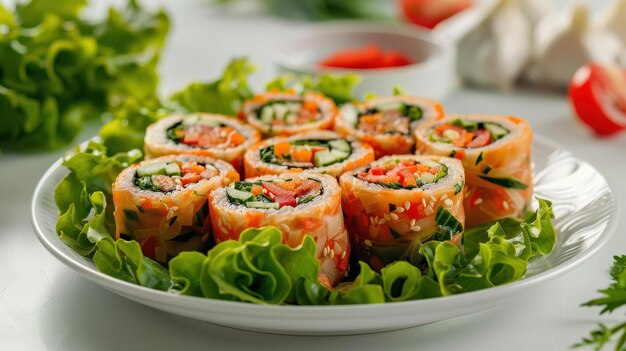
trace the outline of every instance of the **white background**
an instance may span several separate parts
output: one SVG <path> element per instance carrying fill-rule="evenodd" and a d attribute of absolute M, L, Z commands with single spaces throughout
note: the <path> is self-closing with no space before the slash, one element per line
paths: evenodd
<path fill-rule="evenodd" d="M 620 208 L 618 229 L 608 244 L 597 255 L 570 273 L 538 287 L 508 306 L 425 326 L 395 332 L 357 336 L 331 337 L 300 337 L 269 335 L 240 331 L 180 317 L 145 307 L 113 294 L 78 276 L 53 258 L 38 242 L 31 228 L 29 213 L 31 197 L 35 184 L 50 164 L 63 154 L 64 150 L 41 154 L 4 153 L 0 158 L 0 350 L 133 350 L 254 349 L 307 349 L 465 350 L 564 350 L 588 333 L 598 322 L 615 323 L 623 320 L 623 311 L 599 318 L 597 309 L 578 307 L 582 303 L 598 295 L 595 291 L 609 284 L 608 269 L 615 254 L 626 253 L 626 234 L 623 230 L 626 207 Z M 182 88 L 192 80 L 213 80 L 232 56 L 248 55 L 260 68 L 252 82 L 257 88 L 275 73 L 271 63 L 272 49 L 299 24 L 270 17 L 250 8 L 225 11 L 211 6 L 208 0 L 186 0 L 167 3 L 173 25 L 161 63 L 163 94 Z M 506 113 L 528 118 L 536 133 L 548 136 L 597 168 L 606 178 L 621 205 L 626 202 L 626 133 L 610 139 L 599 139 L 575 121 L 564 95 L 553 92 L 517 91 L 497 94 L 485 91 L 464 89 L 453 93 L 442 102 L 449 113 Z M 96 133 L 96 126 L 85 130 L 77 140 L 89 138 Z M 105 6 L 100 2 L 93 11 L 97 13 Z"/>

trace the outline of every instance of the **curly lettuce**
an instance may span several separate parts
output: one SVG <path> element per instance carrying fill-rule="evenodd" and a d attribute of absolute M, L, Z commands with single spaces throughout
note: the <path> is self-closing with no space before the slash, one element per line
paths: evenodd
<path fill-rule="evenodd" d="M 248 83 L 248 76 L 257 69 L 245 58 L 237 58 L 230 62 L 217 80 L 210 82 L 193 82 L 183 89 L 173 94 L 163 102 L 155 97 L 143 99 L 133 98 L 127 99 L 110 109 L 112 119 L 102 127 L 99 134 L 110 153 L 127 151 L 135 148 L 143 149 L 145 130 L 151 124 L 173 112 L 203 112 L 235 115 L 240 108 L 243 101 L 253 95 Z"/>
<path fill-rule="evenodd" d="M 463 238 L 463 245 L 462 249 L 448 242 L 431 241 L 423 245 L 420 251 L 427 261 L 429 276 L 438 281 L 442 295 L 449 295 L 478 290 L 512 282 L 523 278 L 527 270 L 528 260 L 534 257 L 544 255 L 552 251 L 556 241 L 556 235 L 552 222 L 553 214 L 550 202 L 539 198 L 539 209 L 524 221 L 509 218 L 471 228 L 465 231 Z"/>
<path fill-rule="evenodd" d="M 164 11 L 150 12 L 140 7 L 136 0 L 129 0 L 125 9 L 111 8 L 104 19 L 96 21 L 84 19 L 81 13 L 87 2 L 83 0 L 62 0 L 58 1 L 32 0 L 25 3 L 18 3 L 13 12 L 0 4 L 0 27 L 5 28 L 0 36 L 0 147 L 16 149 L 52 149 L 68 143 L 77 135 L 86 119 L 99 116 L 110 107 L 127 98 L 144 99 L 155 95 L 158 79 L 156 70 L 159 54 L 169 27 L 169 20 Z"/>
<path fill-rule="evenodd" d="M 284 74 L 273 79 L 266 83 L 265 90 L 281 90 L 292 89 L 298 92 L 307 91 L 305 90 L 319 92 L 333 99 L 335 103 L 340 104 L 356 100 L 353 91 L 362 80 L 361 76 L 354 74 L 337 75 L 325 74 L 314 77 L 308 75 L 298 76 L 291 74 Z"/>
<path fill-rule="evenodd" d="M 63 163 L 70 171 L 55 190 L 55 200 L 61 212 L 55 227 L 59 238 L 81 255 L 91 258 L 98 270 L 119 279 L 143 286 L 177 294 L 226 300 L 265 304 L 328 305 L 386 303 L 431 298 L 468 292 L 509 283 L 525 277 L 529 259 L 549 253 L 555 245 L 556 235 L 552 222 L 553 214 L 550 201 L 539 199 L 539 208 L 524 221 L 509 218 L 465 230 L 462 248 L 447 241 L 433 240 L 422 245 L 417 254 L 423 258 L 421 262 L 396 261 L 376 272 L 364 262 L 359 262 L 356 278 L 331 289 L 319 281 L 320 263 L 317 258 L 315 241 L 308 235 L 298 247 L 292 248 L 282 242 L 283 238 L 280 230 L 274 227 L 250 228 L 243 232 L 238 240 L 225 241 L 216 245 L 207 252 L 183 252 L 172 259 L 167 268 L 144 256 L 137 242 L 115 239 L 115 224 L 111 215 L 111 185 L 121 170 L 143 157 L 138 150 L 118 153 L 108 157 L 106 147 L 100 143 L 91 142 L 82 148 L 76 148 L 65 157 Z M 450 238 L 462 229 L 461 224 L 440 210 L 437 223 L 444 239 Z"/>

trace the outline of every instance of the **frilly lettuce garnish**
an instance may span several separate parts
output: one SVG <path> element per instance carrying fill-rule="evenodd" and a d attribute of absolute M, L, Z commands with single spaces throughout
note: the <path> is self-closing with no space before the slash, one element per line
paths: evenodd
<path fill-rule="evenodd" d="M 552 222 L 551 202 L 539 199 L 539 208 L 524 221 L 509 218 L 465 230 L 462 249 L 447 241 L 431 241 L 423 245 L 419 251 L 423 257 L 422 270 L 408 262 L 399 261 L 389 264 L 378 273 L 363 262 L 359 262 L 359 273 L 353 281 L 345 282 L 332 289 L 321 283 L 318 278 L 320 267 L 313 238 L 306 235 L 301 245 L 293 249 L 282 243 L 282 232 L 275 227 L 251 228 L 243 232 L 238 241 L 227 241 L 216 245 L 206 253 L 184 252 L 173 258 L 167 268 L 144 256 L 136 241 L 114 240 L 115 226 L 112 220 L 111 185 L 118 174 L 126 167 L 142 157 L 138 150 L 107 156 L 106 147 L 96 142 L 91 142 L 81 149 L 77 148 L 65 157 L 64 165 L 71 171 L 55 190 L 55 200 L 61 212 L 56 228 L 57 233 L 63 241 L 81 255 L 91 258 L 98 269 L 102 272 L 125 281 L 177 294 L 218 299 L 267 304 L 329 305 L 396 302 L 450 295 L 487 288 L 512 282 L 524 278 L 530 258 L 547 254 L 554 248 L 556 237 Z M 456 233 L 460 225 L 442 214 L 440 218 L 442 228 L 452 228 L 450 233 Z"/>
<path fill-rule="evenodd" d="M 554 248 L 556 236 L 552 222 L 553 214 L 550 202 L 539 198 L 539 208 L 525 221 L 509 218 L 471 228 L 465 231 L 463 237 L 463 250 L 449 242 L 432 241 L 423 245 L 420 251 L 426 259 L 429 268 L 428 275 L 437 280 L 443 295 L 448 295 L 477 290 L 508 283 L 521 279 L 526 273 L 529 258 L 547 254 Z"/>
<path fill-rule="evenodd" d="M 14 12 L 0 5 L 0 64 L 0 146 L 15 149 L 49 149 L 61 146 L 72 140 L 81 129 L 85 120 L 99 116 L 111 106 L 128 98 L 142 99 L 155 96 L 158 79 L 156 70 L 159 54 L 169 27 L 169 19 L 164 11 L 150 12 L 141 8 L 135 0 L 129 0 L 127 6 L 122 10 L 111 8 L 104 19 L 94 21 L 83 18 L 80 13 L 88 1 L 82 0 L 32 0 L 25 3 L 17 3 Z"/>
<path fill-rule="evenodd" d="M 298 92 L 309 91 L 314 91 L 319 92 L 333 99 L 335 103 L 340 104 L 352 101 L 356 99 L 353 93 L 354 88 L 360 83 L 362 79 L 359 75 L 353 74 L 335 75 L 325 74 L 314 77 L 305 75 L 303 76 L 296 76 L 292 74 L 281 75 L 266 83 L 266 90 L 281 90 L 292 89 Z"/>

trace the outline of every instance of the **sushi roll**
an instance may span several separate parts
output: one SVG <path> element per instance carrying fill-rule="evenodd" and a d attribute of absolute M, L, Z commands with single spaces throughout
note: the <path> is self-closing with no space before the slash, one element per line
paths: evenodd
<path fill-rule="evenodd" d="M 245 173 L 246 177 L 252 177 L 269 174 L 280 174 L 286 172 L 294 172 L 307 171 L 315 173 L 327 174 L 337 177 L 344 172 L 364 165 L 374 160 L 374 152 L 371 146 L 360 142 L 342 138 L 334 132 L 328 131 L 315 131 L 296 135 L 289 137 L 277 137 L 268 139 L 256 144 L 246 152 L 244 159 Z"/>
<path fill-rule="evenodd" d="M 207 199 L 208 193 L 212 190 L 239 180 L 239 176 L 232 166 L 226 162 L 196 155 L 172 155 L 151 159 L 128 167 L 119 174 L 112 188 L 117 238 L 137 241 L 145 255 L 163 264 L 180 252 L 194 250 L 205 251 L 213 241 Z"/>
<path fill-rule="evenodd" d="M 239 116 L 262 133 L 263 137 L 282 136 L 288 136 L 309 131 L 332 129 L 334 120 L 337 110 L 334 101 L 318 92 L 306 92 L 299 94 L 293 91 L 269 91 L 258 95 L 244 102 Z"/>
<path fill-rule="evenodd" d="M 518 217 L 522 215 L 532 196 L 532 131 L 530 125 L 524 120 L 516 117 L 504 115 L 451 115 L 440 121 L 431 121 L 420 126 L 415 134 L 417 143 L 416 148 L 418 154 L 444 155 L 457 158 L 462 161 L 466 173 L 465 206 L 467 226 L 473 226 L 507 217 Z"/>
<path fill-rule="evenodd" d="M 364 167 L 344 173 L 340 178 L 342 201 L 346 224 L 354 244 L 353 248 L 359 259 L 368 262 L 374 269 L 379 270 L 386 265 L 397 260 L 419 261 L 417 257 L 421 244 L 434 238 L 438 229 L 436 221 L 440 207 L 448 211 L 462 226 L 464 222 L 463 195 L 464 174 L 461 162 L 452 158 L 436 156 L 393 155 L 384 157 Z M 455 244 L 461 240 L 461 234 L 457 232 L 454 236 L 437 238 L 437 240 L 452 240 Z"/>
<path fill-rule="evenodd" d="M 243 124 L 235 118 L 231 118 L 221 115 L 201 113 L 196 113 L 188 115 L 178 114 L 162 119 L 154 123 L 147 128 L 145 139 L 145 152 L 147 159 L 172 154 L 189 154 L 212 157 L 231 163 L 237 171 L 243 172 L 243 155 L 248 148 L 260 140 L 260 133 L 250 126 Z"/>
<path fill-rule="evenodd" d="M 343 137 L 352 137 L 373 147 L 377 158 L 388 155 L 413 153 L 415 143 L 413 133 L 417 126 L 423 121 L 433 119 L 442 118 L 444 114 L 441 104 L 433 100 L 405 95 L 388 97 L 377 97 L 369 99 L 362 103 L 356 102 L 343 105 L 339 112 L 335 121 L 335 131 Z"/>
<path fill-rule="evenodd" d="M 341 281 L 347 269 L 350 252 L 348 235 L 345 228 L 341 206 L 341 191 L 334 177 L 324 175 L 302 172 L 294 174 L 287 173 L 277 176 L 273 175 L 247 179 L 213 191 L 209 196 L 210 213 L 216 241 L 219 242 L 231 239 L 238 239 L 241 232 L 251 227 L 275 226 L 283 232 L 283 242 L 292 247 L 300 245 L 305 235 L 312 235 L 317 244 L 317 256 L 320 261 L 320 282 L 331 286 Z"/>

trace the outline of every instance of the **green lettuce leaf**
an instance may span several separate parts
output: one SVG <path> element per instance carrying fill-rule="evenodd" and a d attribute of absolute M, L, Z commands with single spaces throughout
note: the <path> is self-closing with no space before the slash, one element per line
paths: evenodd
<path fill-rule="evenodd" d="M 111 106 L 109 120 L 101 129 L 99 134 L 110 154 L 127 151 L 133 149 L 143 149 L 146 128 L 157 120 L 175 112 L 185 113 L 192 112 L 203 112 L 233 115 L 238 112 L 243 101 L 253 95 L 248 85 L 248 76 L 255 71 L 255 67 L 245 58 L 233 59 L 225 69 L 220 78 L 213 82 L 203 83 L 198 82 L 192 83 L 163 102 L 154 96 L 142 98 L 136 97 L 125 98 L 115 105 Z M 139 82 L 145 80 L 138 77 L 135 81 Z M 96 82 L 102 80 L 93 78 Z M 127 89 L 137 90 L 131 87 Z"/>
<path fill-rule="evenodd" d="M 330 292 L 327 288 L 320 284 L 318 280 L 319 270 L 319 262 L 316 257 L 316 245 L 313 237 L 306 235 L 301 245 L 293 249 L 286 245 L 277 246 L 274 251 L 277 259 L 281 264 L 290 278 L 292 287 L 289 295 L 284 302 L 288 303 L 297 303 L 301 305 L 310 305 L 325 304 Z"/>
<path fill-rule="evenodd" d="M 155 96 L 158 79 L 156 70 L 159 54 L 169 27 L 169 21 L 164 11 L 150 12 L 141 8 L 135 0 L 129 0 L 127 7 L 123 10 L 111 8 L 106 19 L 96 21 L 84 19 L 80 13 L 87 2 L 83 0 L 50 1 L 46 0 L 31 0 L 18 3 L 12 15 L 5 7 L 0 7 L 0 25 L 7 28 L 0 38 L 0 142 L 0 146 L 17 150 L 36 150 L 57 148 L 73 140 L 81 129 L 86 119 L 99 117 L 103 112 L 127 99 L 148 99 Z"/>
<path fill-rule="evenodd" d="M 366 263 L 361 261 L 359 262 L 360 272 L 353 282 L 339 284 L 332 292 L 329 298 L 331 303 L 336 305 L 351 304 L 360 304 L 385 303 L 385 297 L 382 285 L 382 277 L 376 272 Z"/>
<path fill-rule="evenodd" d="M 418 268 L 405 261 L 397 261 L 385 267 L 381 271 L 383 287 L 387 301 L 395 302 L 412 300 L 417 299 L 421 299 L 441 296 L 441 292 L 437 283 L 431 278 L 427 276 L 423 276 Z"/>
<path fill-rule="evenodd" d="M 356 100 L 356 98 L 353 94 L 353 90 L 361 81 L 361 77 L 354 74 L 336 75 L 326 74 L 315 77 L 304 75 L 299 77 L 291 74 L 286 74 L 277 77 L 266 84 L 266 90 L 280 90 L 293 89 L 297 92 L 310 91 L 317 91 L 327 96 L 335 101 L 335 103 L 340 104 Z"/>
<path fill-rule="evenodd" d="M 179 112 L 172 108 L 163 107 L 160 101 L 155 97 L 148 99 L 127 98 L 118 105 L 111 108 L 110 112 L 112 117 L 100 130 L 99 135 L 103 143 L 106 147 L 109 155 L 134 149 L 139 149 L 143 151 L 146 128 L 151 124 L 173 112 Z"/>
<path fill-rule="evenodd" d="M 199 280 L 201 273 L 203 264 L 207 257 L 206 255 L 198 252 L 182 252 L 169 262 L 169 266 L 171 278 L 177 284 L 170 289 L 183 295 L 196 296 L 200 297 L 204 294 L 201 289 Z"/>
<path fill-rule="evenodd" d="M 437 280 L 444 295 L 455 294 L 487 288 L 512 282 L 521 279 L 525 275 L 529 259 L 536 256 L 546 254 L 552 250 L 556 240 L 556 235 L 552 223 L 553 213 L 551 209 L 551 202 L 538 198 L 539 208 L 525 221 L 509 218 L 471 228 L 465 231 L 463 241 L 463 250 L 448 242 L 431 241 L 423 245 L 420 251 L 425 258 L 429 266 L 429 276 Z"/>
<path fill-rule="evenodd" d="M 230 115 L 235 115 L 239 110 L 243 101 L 253 95 L 248 85 L 248 76 L 256 70 L 256 66 L 249 63 L 248 59 L 244 58 L 239 58 L 231 61 L 228 65 L 219 79 L 213 82 L 205 83 L 196 82 L 190 84 L 180 91 L 173 94 L 169 100 L 173 103 L 177 104 L 189 112 L 206 112 Z"/>
<path fill-rule="evenodd" d="M 282 304 L 289 295 L 292 282 L 274 253 L 274 248 L 281 244 L 283 234 L 276 228 L 272 227 L 264 230 L 256 229 L 248 229 L 241 234 L 239 241 L 228 241 L 215 246 L 209 253 L 202 267 L 200 279 L 200 286 L 205 296 L 209 297 L 252 302 L 263 304 Z"/>

